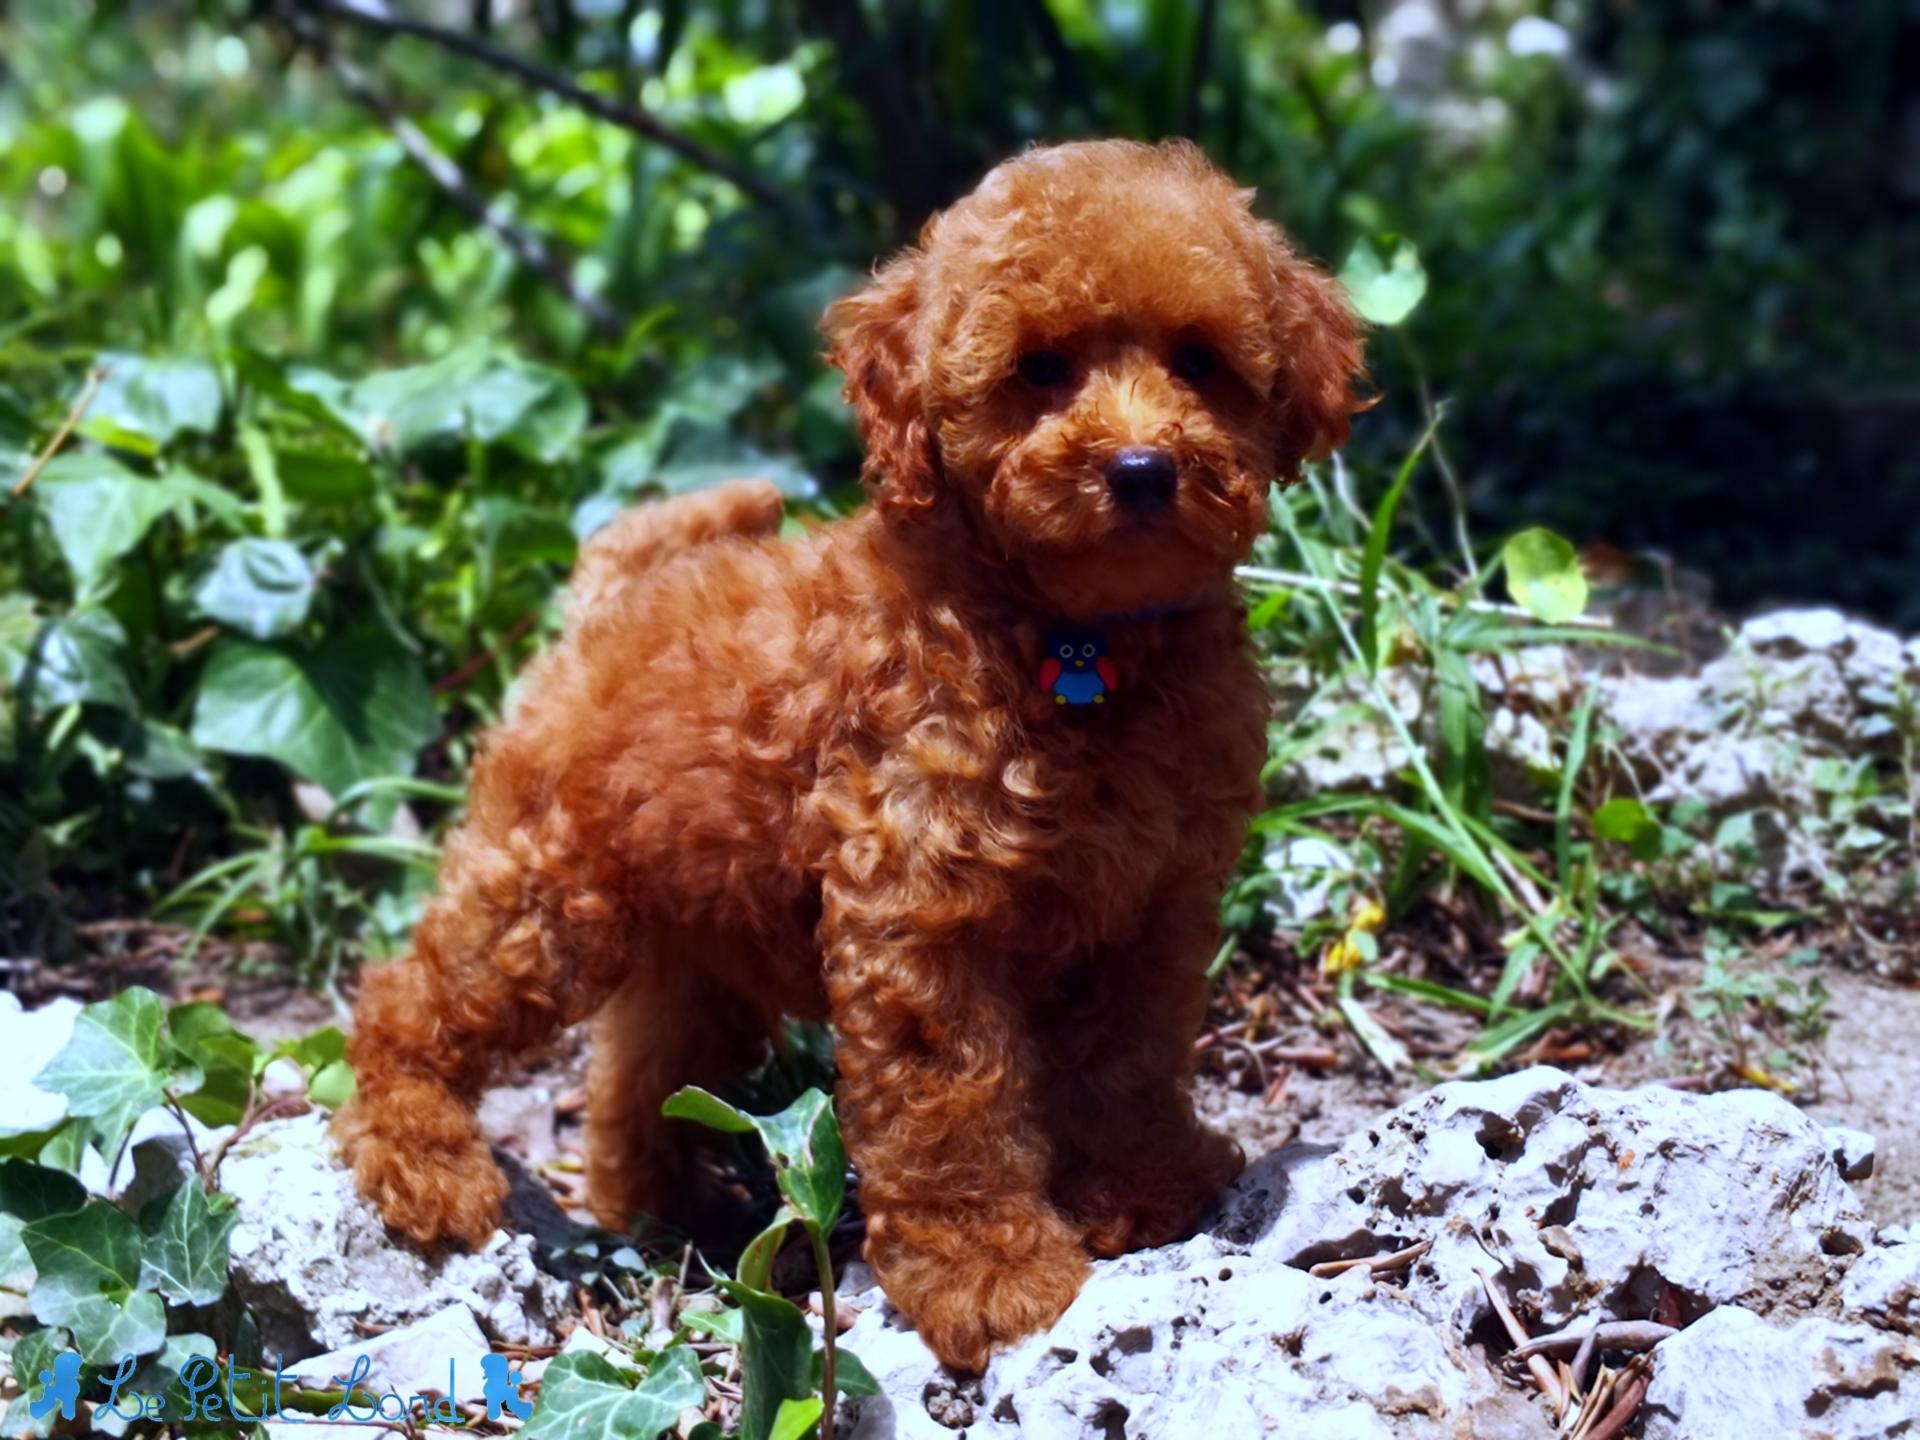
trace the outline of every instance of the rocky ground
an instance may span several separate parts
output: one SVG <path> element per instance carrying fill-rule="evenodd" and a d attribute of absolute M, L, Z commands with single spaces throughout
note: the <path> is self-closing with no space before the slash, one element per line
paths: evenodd
<path fill-rule="evenodd" d="M 1531 652 L 1488 671 L 1496 781 L 1511 804 L 1536 802 L 1546 729 L 1585 684 L 1600 686 L 1596 732 L 1626 788 L 1658 808 L 1692 803 L 1699 826 L 1740 825 L 1740 846 L 1706 846 L 1687 862 L 1788 909 L 1818 895 L 1831 917 L 1785 966 L 1829 991 L 1824 1040 L 1808 1035 L 1782 1095 L 1737 1086 L 1722 1033 L 1687 1010 L 1703 964 L 1687 944 L 1645 937 L 1637 971 L 1661 1003 L 1662 1025 L 1645 1036 L 1548 1033 L 1528 1054 L 1556 1062 L 1490 1082 L 1430 1085 L 1476 1027 L 1456 1012 L 1377 992 L 1366 1001 L 1411 1057 L 1390 1072 L 1332 1016 L 1304 944 L 1278 977 L 1246 963 L 1259 991 L 1236 992 L 1201 1047 L 1199 1105 L 1256 1160 L 1203 1233 L 1185 1244 L 1105 1263 L 1061 1323 L 970 1378 L 942 1372 L 855 1263 L 841 1290 L 857 1321 L 846 1342 L 882 1380 L 883 1394 L 848 1407 L 841 1431 L 868 1440 L 954 1434 L 1100 1440 L 1309 1432 L 1319 1439 L 1640 1435 L 1643 1440 L 1920 1435 L 1920 929 L 1891 879 L 1913 865 L 1892 725 L 1920 683 L 1920 647 L 1820 611 L 1751 621 L 1722 656 L 1686 677 L 1588 669 L 1563 650 Z M 243 1217 L 233 1241 L 235 1291 L 255 1313 L 267 1346 L 324 1368 L 373 1346 L 380 1371 L 402 1382 L 452 1345 L 514 1348 L 533 1376 L 557 1348 L 606 1345 L 582 1319 L 582 1286 L 619 1251 L 577 1209 L 584 1035 L 575 1031 L 489 1093 L 481 1118 L 516 1181 L 509 1224 L 480 1255 L 421 1255 L 393 1242 L 338 1168 L 320 1113 L 266 1121 L 231 1149 L 222 1176 Z M 30 1012 L 0 994 L 0 1108 L 17 1129 L 58 1101 L 29 1085 L 79 1007 L 63 1000 Z M 1400 762 L 1388 727 L 1363 724 L 1330 753 L 1302 753 L 1278 782 L 1293 789 L 1391 789 Z M 1277 853 L 1276 934 L 1295 939 L 1330 912 L 1340 849 L 1332 842 Z M 227 980 L 221 997 L 242 1027 L 275 1039 L 337 1018 L 308 992 Z M 119 1175 L 84 1178 L 133 1205 L 180 1173 L 186 1143 L 156 1114 Z M 1836 786 L 1835 767 L 1877 755 L 1880 786 Z M 1532 1364 L 1514 1357 L 1519 1340 L 1567 1333 Z M 1416 734 L 1427 723 L 1412 692 L 1396 696 Z M 1586 1357 L 1577 1343 L 1596 1323 L 1610 1327 Z"/>
<path fill-rule="evenodd" d="M 1055 1328 L 1000 1357 L 977 1379 L 945 1373 L 875 1290 L 855 1298 L 864 1311 L 845 1339 L 883 1382 L 884 1394 L 854 1407 L 856 1440 L 934 1440 L 947 1434 L 1093 1440 L 1124 1436 L 1460 1437 L 1493 1440 L 1603 1433 L 1618 1406 L 1647 1440 L 1897 1436 L 1920 1426 L 1920 1240 L 1873 1227 L 1842 1175 L 1866 1165 L 1859 1135 L 1824 1130 L 1778 1097 L 1750 1091 L 1703 1098 L 1656 1087 L 1627 1093 L 1590 1088 L 1547 1068 L 1494 1081 L 1445 1085 L 1374 1121 L 1336 1147 L 1296 1143 L 1251 1167 L 1205 1232 L 1184 1244 L 1105 1263 Z M 1522 1365 L 1502 1305 L 1524 1317 L 1525 1335 L 1567 1337 L 1543 1346 L 1539 1378 Z"/>

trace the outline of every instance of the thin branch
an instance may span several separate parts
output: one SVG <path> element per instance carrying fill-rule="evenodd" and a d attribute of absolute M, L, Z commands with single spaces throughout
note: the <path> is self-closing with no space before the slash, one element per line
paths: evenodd
<path fill-rule="evenodd" d="M 330 49 L 309 23 L 292 16 L 297 34 L 317 47 L 347 93 L 378 116 L 416 166 L 427 175 L 451 202 L 494 234 L 528 268 L 560 292 L 603 333 L 616 336 L 625 325 L 622 316 L 599 297 L 580 285 L 570 269 L 539 235 L 511 220 L 501 204 L 477 191 L 459 167 L 385 97 L 372 88 L 353 66 Z"/>
<path fill-rule="evenodd" d="M 384 34 L 412 36 L 478 62 L 561 98 L 597 117 L 668 148 L 699 167 L 725 178 L 760 202 L 781 209 L 791 208 L 792 200 L 760 176 L 665 123 L 643 108 L 584 89 L 570 76 L 521 57 L 476 36 L 391 12 L 381 0 L 291 0 L 293 9 L 338 18 Z"/>
<path fill-rule="evenodd" d="M 17 500 L 22 498 L 39 475 L 68 439 L 96 396 L 107 372 L 105 367 L 95 367 L 89 371 L 83 390 L 42 451 L 17 480 L 10 491 L 10 499 Z"/>

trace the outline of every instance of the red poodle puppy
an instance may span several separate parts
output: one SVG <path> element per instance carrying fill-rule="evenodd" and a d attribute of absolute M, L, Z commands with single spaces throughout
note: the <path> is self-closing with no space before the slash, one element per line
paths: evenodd
<path fill-rule="evenodd" d="M 887 1293 L 943 1361 L 966 1370 L 1060 1315 L 1097 1256 L 1165 1242 L 1185 1234 L 1242 1163 L 1237 1148 L 1195 1119 L 1188 1085 L 1220 898 L 1258 800 L 1268 709 L 1231 573 L 1266 523 L 1269 484 L 1347 437 L 1362 349 L 1341 294 L 1192 145 L 1101 142 L 1038 149 L 999 167 L 824 322 L 866 443 L 871 508 L 795 543 L 777 539 L 778 496 L 748 482 L 629 512 L 586 546 L 564 639 L 530 668 L 517 709 L 488 737 L 473 771 L 471 805 L 407 960 L 367 976 L 351 1052 L 360 1087 L 337 1130 L 362 1190 L 414 1240 L 485 1241 L 506 1190 L 472 1113 L 493 1064 L 598 1011 L 590 1092 L 589 1197 L 605 1224 L 685 1211 L 692 1178 L 683 1133 L 658 1113 L 676 1086 L 721 1081 L 754 1064 L 783 1013 L 833 1022 L 841 1114 L 860 1181 L 869 1259 Z"/>

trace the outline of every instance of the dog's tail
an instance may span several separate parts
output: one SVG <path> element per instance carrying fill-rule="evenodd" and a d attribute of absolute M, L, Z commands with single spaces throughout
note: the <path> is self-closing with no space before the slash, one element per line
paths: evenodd
<path fill-rule="evenodd" d="M 569 585 L 565 619 L 569 627 L 614 601 L 650 568 L 681 552 L 723 538 L 771 536 L 778 531 L 782 517 L 782 498 L 775 485 L 763 479 L 741 479 L 663 501 L 630 507 L 592 535 L 582 546 Z"/>

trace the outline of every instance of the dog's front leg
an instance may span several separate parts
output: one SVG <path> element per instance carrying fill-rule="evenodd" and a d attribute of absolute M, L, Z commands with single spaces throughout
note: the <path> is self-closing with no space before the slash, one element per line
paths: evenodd
<path fill-rule="evenodd" d="M 1206 967 L 1219 943 L 1219 885 L 1201 878 L 1182 880 L 1152 899 L 1139 936 L 1096 953 L 1081 970 L 1072 1000 L 1045 1013 L 1035 1038 L 1046 1067 L 1041 1093 L 1046 1126 L 1054 1141 L 1053 1193 L 1095 1254 L 1110 1256 L 1183 1238 L 1244 1164 L 1238 1145 L 1204 1126 L 1194 1112 L 1190 1087 L 1196 1037 L 1206 1010 Z"/>
<path fill-rule="evenodd" d="M 960 1370 L 983 1370 L 993 1348 L 1050 1325 L 1076 1295 L 1089 1266 L 1078 1237 L 1050 1204 L 1046 1192 L 1050 1156 L 1031 1090 L 1036 1064 L 1023 1008 L 1012 1001 L 1008 976 L 994 963 L 983 964 L 958 939 L 932 937 L 913 914 L 874 904 L 871 896 L 836 905 L 830 895 L 825 927 L 829 997 L 837 1033 L 840 1112 L 859 1181 L 868 1234 L 866 1255 L 885 1291 L 943 1363 Z"/>

